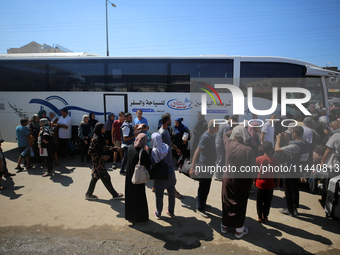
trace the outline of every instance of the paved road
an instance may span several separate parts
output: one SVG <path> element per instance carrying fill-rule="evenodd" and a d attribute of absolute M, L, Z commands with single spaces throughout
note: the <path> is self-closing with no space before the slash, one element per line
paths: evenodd
<path fill-rule="evenodd" d="M 246 224 L 250 233 L 241 240 L 236 240 L 233 234 L 234 230 L 224 235 L 220 234 L 219 227 L 221 220 L 221 182 L 214 181 L 207 201 L 213 207 L 208 213 L 210 218 L 206 219 L 195 213 L 195 199 L 198 183 L 176 172 L 177 176 L 177 189 L 186 196 L 183 200 L 176 199 L 175 220 L 163 215 L 162 220 L 156 220 L 152 214 L 155 209 L 155 199 L 151 189 L 152 183 L 148 183 L 146 191 L 149 205 L 150 221 L 144 225 L 132 225 L 124 219 L 124 201 L 110 200 L 110 195 L 105 189 L 101 182 L 98 182 L 95 193 L 100 199 L 96 201 L 85 201 L 84 196 L 90 180 L 90 165 L 81 168 L 79 156 L 72 160 L 62 160 L 60 166 L 55 167 L 56 174 L 52 177 L 41 177 L 44 171 L 39 164 L 32 169 L 19 173 L 12 178 L 4 179 L 2 185 L 8 188 L 0 194 L 0 199 L 2 216 L 0 226 L 0 254 L 170 254 L 174 253 L 187 254 L 257 254 L 262 253 L 289 254 L 340 254 L 340 222 L 326 218 L 323 209 L 318 202 L 319 196 L 302 191 L 300 215 L 297 219 L 282 215 L 277 210 L 284 205 L 283 190 L 275 190 L 268 224 L 261 224 L 256 221 L 255 193 L 250 195 L 247 212 Z M 18 152 L 14 143 L 2 143 L 10 171 L 14 173 Z M 116 170 L 110 172 L 113 184 L 118 192 L 124 192 L 124 177 Z"/>

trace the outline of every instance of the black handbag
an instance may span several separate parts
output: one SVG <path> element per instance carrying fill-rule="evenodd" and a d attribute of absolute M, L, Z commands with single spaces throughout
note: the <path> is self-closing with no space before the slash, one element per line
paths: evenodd
<path fill-rule="evenodd" d="M 187 176 L 188 177 L 190 177 L 189 173 L 191 165 L 191 161 L 190 158 L 188 158 L 184 160 L 180 163 L 180 161 L 178 162 L 180 166 L 179 171 L 181 173 Z"/>
<path fill-rule="evenodd" d="M 150 169 L 150 179 L 159 180 L 167 180 L 168 178 L 169 171 L 168 170 L 168 165 L 165 161 L 165 159 L 164 159 L 157 163 L 153 162 Z"/>
<path fill-rule="evenodd" d="M 188 159 L 185 159 L 182 166 L 180 167 L 179 172 L 185 175 L 194 180 L 196 180 L 207 179 L 212 178 L 212 173 L 206 172 L 197 172 L 190 175 L 189 176 L 189 172 L 191 167 L 191 162 L 190 158 L 186 158 Z"/>
<path fill-rule="evenodd" d="M 191 166 L 191 160 L 190 158 L 186 158 L 183 162 L 183 165 L 180 167 L 179 172 L 194 180 L 198 180 L 200 179 L 199 177 L 195 175 L 195 173 L 191 175 L 189 173 Z"/>

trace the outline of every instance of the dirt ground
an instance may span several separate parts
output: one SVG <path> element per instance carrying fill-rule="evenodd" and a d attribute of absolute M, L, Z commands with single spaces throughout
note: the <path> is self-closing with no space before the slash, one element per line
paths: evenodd
<path fill-rule="evenodd" d="M 285 205 L 283 190 L 275 190 L 268 224 L 261 224 L 256 221 L 256 194 L 250 194 L 248 203 L 246 223 L 250 233 L 241 240 L 234 238 L 234 229 L 229 229 L 227 234 L 220 234 L 221 210 L 221 182 L 213 181 L 207 203 L 213 206 L 208 212 L 209 218 L 204 218 L 195 212 L 195 198 L 197 193 L 198 183 L 176 172 L 178 190 L 186 197 L 182 200 L 176 199 L 176 218 L 172 219 L 163 215 L 161 220 L 156 220 L 153 215 L 155 208 L 155 197 L 151 190 L 152 182 L 148 183 L 146 190 L 149 208 L 149 222 L 142 225 L 133 225 L 124 219 L 124 200 L 112 200 L 101 182 L 97 183 L 95 194 L 100 198 L 96 201 L 85 201 L 84 196 L 90 180 L 90 165 L 80 167 L 80 159 L 78 155 L 74 160 L 61 160 L 60 165 L 55 167 L 56 174 L 52 177 L 40 177 L 44 172 L 43 166 L 36 164 L 33 169 L 25 170 L 10 178 L 4 178 L 2 183 L 7 189 L 0 194 L 1 211 L 0 236 L 0 254 L 175 254 L 326 254 L 340 254 L 340 222 L 326 217 L 323 209 L 318 200 L 320 196 L 304 191 L 300 191 L 300 217 L 294 218 L 280 214 L 277 210 Z M 19 153 L 14 143 L 2 143 L 10 172 L 14 172 Z M 114 186 L 118 192 L 124 192 L 124 176 L 119 175 L 119 170 L 109 171 Z M 167 205 L 167 196 L 165 196 L 164 211 Z"/>

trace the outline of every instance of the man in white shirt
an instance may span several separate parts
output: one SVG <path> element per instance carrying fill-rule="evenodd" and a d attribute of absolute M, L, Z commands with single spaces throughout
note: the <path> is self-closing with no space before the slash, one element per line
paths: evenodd
<path fill-rule="evenodd" d="M 61 116 L 58 121 L 58 122 L 54 125 L 58 127 L 59 145 L 59 153 L 61 157 L 64 157 L 66 151 L 67 152 L 68 152 L 71 160 L 74 156 L 74 148 L 73 148 L 71 140 L 72 136 L 72 120 L 70 116 L 68 114 L 68 110 L 67 108 L 63 108 L 62 110 L 61 108 Z"/>
<path fill-rule="evenodd" d="M 312 142 L 313 144 L 313 139 L 314 133 L 312 129 L 310 128 L 313 122 L 312 123 L 313 119 L 311 117 L 307 117 L 303 120 L 304 126 L 302 126 L 304 130 L 302 138 L 302 140 L 307 142 L 311 144 Z"/>
<path fill-rule="evenodd" d="M 321 163 L 321 167 L 323 164 L 327 164 L 328 167 L 332 167 L 332 169 L 338 169 L 340 164 L 339 157 L 338 155 L 340 154 L 340 133 L 335 133 L 337 134 L 332 135 L 330 139 L 328 141 L 326 145 L 326 150 L 323 157 Z"/>
<path fill-rule="evenodd" d="M 276 119 L 277 118 L 275 114 L 272 114 L 270 118 L 263 126 L 261 130 L 261 144 L 265 143 L 264 142 L 264 141 L 268 141 L 272 143 L 274 146 L 274 130 L 275 132 L 274 125 L 274 119 Z"/>

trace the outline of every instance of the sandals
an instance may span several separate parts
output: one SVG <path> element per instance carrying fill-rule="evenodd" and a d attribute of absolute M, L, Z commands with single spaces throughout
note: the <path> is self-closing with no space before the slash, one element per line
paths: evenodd
<path fill-rule="evenodd" d="M 87 200 L 96 200 L 99 198 L 95 195 L 86 195 L 85 198 Z M 122 193 L 117 193 L 119 194 L 111 199 L 115 199 L 114 200 L 120 199 L 124 196 L 123 195 Z"/>
<path fill-rule="evenodd" d="M 168 212 L 170 211 L 166 211 L 167 215 L 171 217 L 169 218 L 173 218 L 171 219 L 175 218 L 175 214 L 173 213 Z"/>
<path fill-rule="evenodd" d="M 99 198 L 95 195 L 86 195 L 85 198 L 87 200 L 96 200 Z"/>
<path fill-rule="evenodd" d="M 21 172 L 25 169 L 20 166 L 15 168 L 15 169 L 19 171 L 16 172 Z"/>
<path fill-rule="evenodd" d="M 154 215 L 157 220 L 160 220 L 161 219 L 161 215 L 157 214 L 157 211 L 154 211 Z"/>
<path fill-rule="evenodd" d="M 41 176 L 43 177 L 52 176 L 53 175 L 52 172 L 46 172 L 46 173 Z"/>
<path fill-rule="evenodd" d="M 227 234 L 227 227 L 225 226 L 221 223 L 220 225 L 221 229 L 221 233 L 225 234 L 226 232 Z"/>
<path fill-rule="evenodd" d="M 111 199 L 115 199 L 114 200 L 122 199 L 123 196 L 125 196 L 121 193 L 117 193 L 119 194 Z"/>
<path fill-rule="evenodd" d="M 243 236 L 248 234 L 248 228 L 246 227 L 245 226 L 243 232 L 240 233 L 236 232 L 235 235 L 236 238 L 241 239 Z"/>

